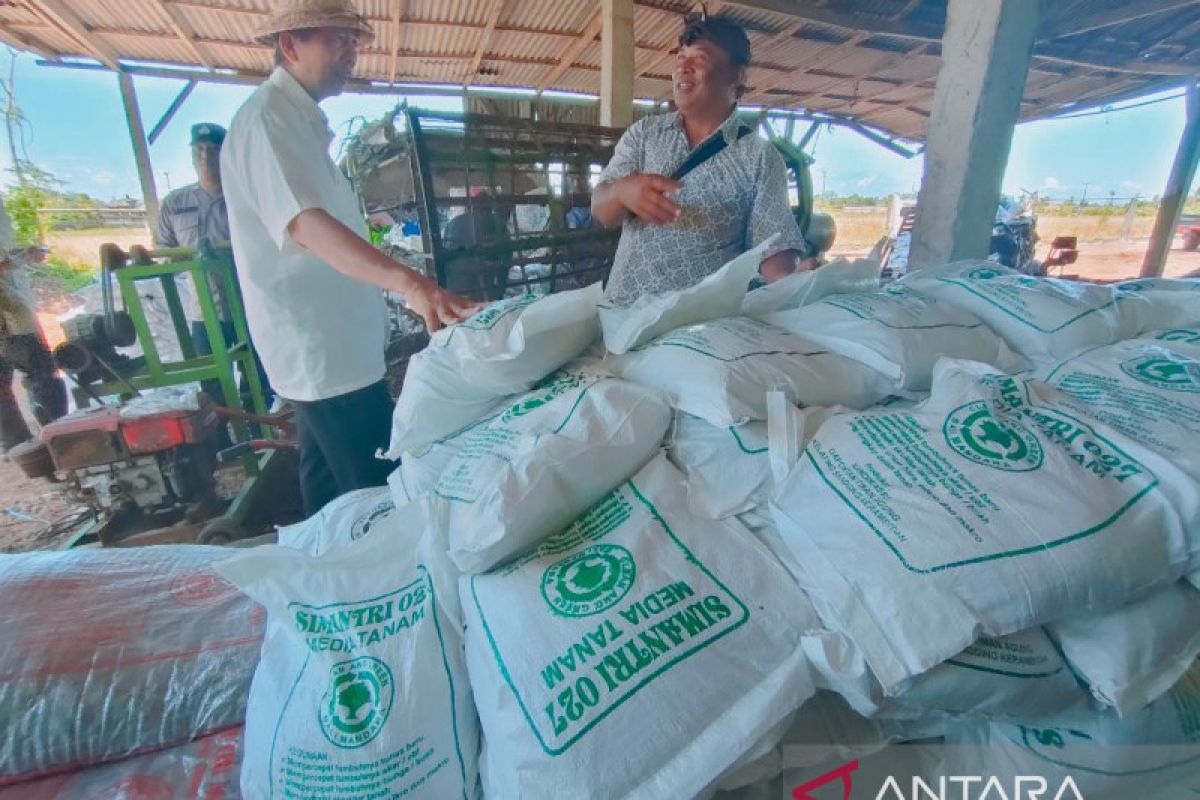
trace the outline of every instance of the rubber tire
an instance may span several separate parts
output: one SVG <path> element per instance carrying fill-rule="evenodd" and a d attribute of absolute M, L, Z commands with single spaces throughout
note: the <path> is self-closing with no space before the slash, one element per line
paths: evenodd
<path fill-rule="evenodd" d="M 1183 240 L 1183 249 L 1187 251 L 1195 251 L 1200 248 L 1200 231 L 1188 231 L 1184 233 Z"/>

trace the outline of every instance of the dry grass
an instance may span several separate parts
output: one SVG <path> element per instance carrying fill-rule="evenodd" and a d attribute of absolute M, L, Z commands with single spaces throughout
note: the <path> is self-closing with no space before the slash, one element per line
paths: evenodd
<path fill-rule="evenodd" d="M 106 228 L 99 229 L 51 231 L 47 238 L 51 256 L 63 259 L 69 263 L 89 265 L 94 271 L 99 271 L 99 249 L 102 244 L 115 243 L 123 249 L 135 244 L 148 245 L 152 242 L 149 231 L 143 228 Z"/>

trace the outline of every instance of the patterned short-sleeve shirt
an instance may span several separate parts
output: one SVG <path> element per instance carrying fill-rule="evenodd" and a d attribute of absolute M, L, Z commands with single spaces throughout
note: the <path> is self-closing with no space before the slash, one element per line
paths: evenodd
<path fill-rule="evenodd" d="M 611 303 L 630 303 L 640 295 L 682 289 L 696 284 L 730 260 L 776 233 L 782 234 L 765 257 L 790 248 L 806 254 L 807 246 L 789 208 L 786 165 L 770 143 L 753 134 L 737 139 L 738 119 L 735 111 L 713 135 L 726 137 L 727 147 L 682 178 L 683 187 L 674 198 L 681 208 L 680 218 L 667 225 L 649 225 L 631 214 L 626 216 L 606 292 Z M 623 134 L 609 163 L 599 177 L 603 183 L 637 173 L 671 174 L 683 163 L 690 151 L 680 115 L 675 112 L 640 119 Z"/>

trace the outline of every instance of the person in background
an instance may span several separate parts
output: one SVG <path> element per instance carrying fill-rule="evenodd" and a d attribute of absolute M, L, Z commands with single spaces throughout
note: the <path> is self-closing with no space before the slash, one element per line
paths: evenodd
<path fill-rule="evenodd" d="M 328 155 L 333 133 L 318 103 L 340 93 L 354 70 L 360 45 L 372 41 L 373 31 L 351 0 L 288 0 L 276 6 L 255 38 L 274 49 L 275 69 L 235 114 L 221 156 L 221 174 L 231 222 L 232 243 L 251 332 L 275 391 L 294 406 L 298 433 L 302 497 L 309 516 L 341 493 L 383 484 L 394 464 L 375 457 L 389 442 L 392 402 L 384 380 L 389 317 L 381 288 L 396 292 L 431 331 L 471 315 L 478 307 L 372 247 L 355 190 Z"/>
<path fill-rule="evenodd" d="M 10 218 L 0 202 L 0 448 L 6 451 L 31 438 L 31 432 L 24 418 L 13 390 L 14 368 L 24 373 L 23 382 L 34 417 L 40 425 L 45 425 L 65 415 L 69 409 L 65 381 L 60 377 L 37 320 L 26 268 L 29 262 L 40 260 L 43 254 L 40 248 L 16 248 Z"/>
<path fill-rule="evenodd" d="M 798 259 L 808 255 L 807 246 L 789 208 L 785 162 L 771 145 L 738 120 L 737 101 L 745 88 L 751 56 L 749 41 L 743 29 L 729 17 L 718 16 L 688 21 L 679 39 L 673 81 L 674 112 L 640 119 L 623 134 L 593 193 L 591 207 L 594 218 L 605 227 L 623 227 L 606 291 L 609 301 L 626 304 L 642 294 L 677 290 L 694 285 L 729 261 L 777 232 L 781 234 L 760 266 L 760 274 L 769 282 L 795 271 Z M 714 136 L 722 140 L 717 151 L 680 179 L 672 177 L 692 154 L 714 146 Z"/>
<path fill-rule="evenodd" d="M 198 180 L 169 193 L 162 202 L 155 230 L 155 245 L 161 248 L 196 248 L 202 238 L 214 245 L 228 245 L 231 237 L 227 207 L 223 192 L 220 171 L 220 153 L 226 134 L 225 127 L 212 123 L 199 123 L 192 126 L 190 143 L 193 163 Z M 204 324 L 200 306 L 189 278 L 185 276 L 177 281 L 185 301 L 185 311 L 189 317 L 192 342 L 198 356 L 212 355 L 211 342 Z M 213 279 L 209 283 L 220 319 L 223 336 L 228 347 L 236 340 L 228 303 L 221 282 Z M 224 398 L 218 381 L 211 380 L 202 382 L 202 389 L 218 403 L 224 403 Z M 267 376 L 259 365 L 259 378 L 269 405 L 271 395 Z M 247 381 L 242 376 L 242 393 L 248 392 Z"/>

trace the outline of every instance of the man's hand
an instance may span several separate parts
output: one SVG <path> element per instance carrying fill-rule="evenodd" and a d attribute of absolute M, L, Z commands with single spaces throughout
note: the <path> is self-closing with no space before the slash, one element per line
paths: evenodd
<path fill-rule="evenodd" d="M 406 306 L 421 317 L 430 333 L 435 331 L 446 325 L 462 321 L 477 312 L 484 304 L 474 302 L 441 288 L 436 282 L 422 275 L 413 275 L 402 292 Z"/>
<path fill-rule="evenodd" d="M 680 209 L 678 204 L 666 197 L 666 193 L 680 190 L 683 186 L 680 182 L 662 175 L 637 173 L 615 181 L 614 186 L 618 199 L 625 208 L 643 221 L 650 224 L 661 225 L 672 223 L 679 217 Z"/>

